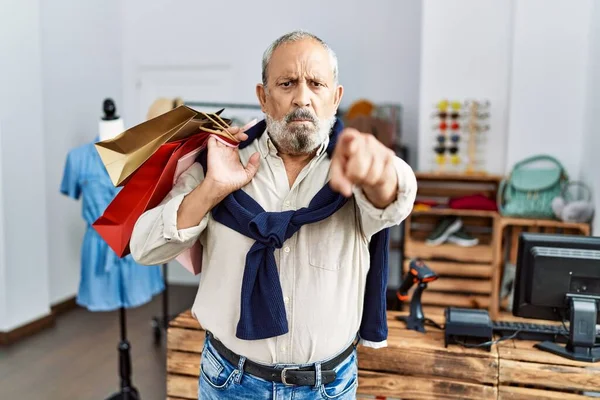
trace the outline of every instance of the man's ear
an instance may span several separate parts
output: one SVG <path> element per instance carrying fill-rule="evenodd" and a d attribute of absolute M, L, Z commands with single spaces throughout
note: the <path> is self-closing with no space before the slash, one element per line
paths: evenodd
<path fill-rule="evenodd" d="M 335 91 L 334 98 L 335 109 L 337 110 L 343 96 L 344 89 L 342 85 L 338 85 Z"/>
<path fill-rule="evenodd" d="M 257 84 L 256 89 L 256 93 L 259 103 L 260 103 L 262 112 L 265 113 L 266 111 L 266 90 L 263 84 Z"/>

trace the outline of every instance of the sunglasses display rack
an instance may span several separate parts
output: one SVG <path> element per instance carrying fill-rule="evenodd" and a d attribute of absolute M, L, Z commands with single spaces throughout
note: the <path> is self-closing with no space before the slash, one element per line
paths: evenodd
<path fill-rule="evenodd" d="M 484 163 L 485 132 L 490 129 L 486 122 L 489 117 L 489 102 L 472 100 L 462 101 L 442 99 L 435 104 L 435 109 L 432 115 L 433 151 L 435 170 L 439 172 L 447 172 L 475 174 L 484 172 L 482 167 Z"/>

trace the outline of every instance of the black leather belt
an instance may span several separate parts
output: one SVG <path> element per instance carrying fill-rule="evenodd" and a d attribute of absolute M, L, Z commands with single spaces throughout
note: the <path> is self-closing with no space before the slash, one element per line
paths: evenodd
<path fill-rule="evenodd" d="M 243 368 L 245 373 L 273 382 L 283 383 L 287 385 L 312 386 L 316 385 L 316 375 L 314 365 L 300 368 L 293 367 L 281 368 L 276 368 L 256 363 L 246 359 Z M 336 373 L 333 369 L 346 359 L 354 350 L 357 344 L 353 343 L 344 351 L 334 358 L 321 364 L 321 380 L 322 384 L 327 384 L 336 380 Z M 240 356 L 227 348 L 208 331 L 206 335 L 212 345 L 219 355 L 235 366 L 239 365 Z"/>

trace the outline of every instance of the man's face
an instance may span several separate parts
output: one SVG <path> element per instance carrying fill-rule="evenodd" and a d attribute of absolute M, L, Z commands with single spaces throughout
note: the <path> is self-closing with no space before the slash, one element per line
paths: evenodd
<path fill-rule="evenodd" d="M 268 133 L 280 152 L 291 154 L 306 154 L 315 150 L 327 138 L 335 120 L 335 114 L 343 93 L 343 88 L 335 84 L 330 56 L 322 45 L 310 38 L 295 42 L 287 43 L 280 46 L 273 52 L 267 71 L 268 82 L 266 89 L 261 85 L 257 85 L 257 93 L 266 117 Z"/>

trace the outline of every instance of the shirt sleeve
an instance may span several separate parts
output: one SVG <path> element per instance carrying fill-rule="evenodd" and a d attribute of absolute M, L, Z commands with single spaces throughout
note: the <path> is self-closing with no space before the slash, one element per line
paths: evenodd
<path fill-rule="evenodd" d="M 63 175 L 60 188 L 60 192 L 65 195 L 74 199 L 79 199 L 81 192 L 81 188 L 79 178 L 79 174 L 80 172 L 76 157 L 73 152 L 69 152 L 67 156 L 64 168 Z"/>
<path fill-rule="evenodd" d="M 389 205 L 384 209 L 380 209 L 374 206 L 367 198 L 361 188 L 355 187 L 353 192 L 356 203 L 359 210 L 361 223 L 364 235 L 369 238 L 374 234 L 386 228 L 400 224 L 412 211 L 417 191 L 417 184 L 415 175 L 411 167 L 399 157 L 395 157 L 393 164 L 397 173 L 398 181 L 397 195 L 396 200 Z"/>
<path fill-rule="evenodd" d="M 171 261 L 188 248 L 192 247 L 208 224 L 209 212 L 198 225 L 184 229 L 177 229 L 177 214 L 184 197 L 197 187 L 204 178 L 203 170 L 199 163 L 195 163 L 181 174 L 173 188 L 158 206 L 142 214 L 135 224 L 130 241 L 130 248 L 133 259 L 141 265 L 157 265 Z"/>
<path fill-rule="evenodd" d="M 388 346 L 387 340 L 385 340 L 381 342 L 375 342 L 366 340 L 361 338 L 359 342 L 359 344 L 364 345 L 362 346 L 377 349 L 384 348 Z"/>

